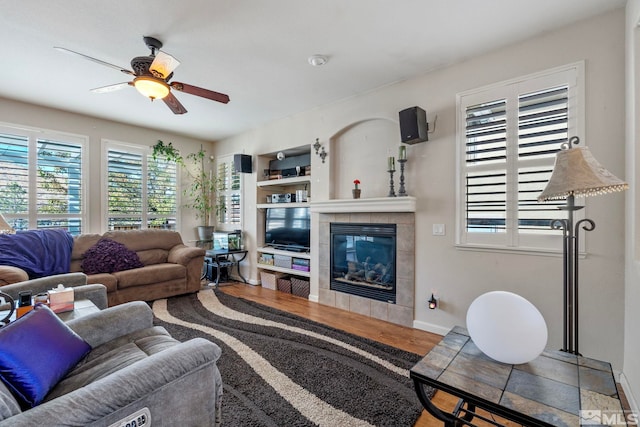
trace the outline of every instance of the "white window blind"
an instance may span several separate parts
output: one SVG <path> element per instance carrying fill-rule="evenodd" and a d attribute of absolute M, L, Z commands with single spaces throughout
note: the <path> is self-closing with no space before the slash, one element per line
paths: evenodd
<path fill-rule="evenodd" d="M 171 162 L 161 157 L 154 159 L 148 150 L 141 147 L 136 147 L 108 142 L 106 151 L 107 165 L 106 193 L 107 219 L 107 230 L 119 230 L 149 228 L 158 228 L 175 229 L 177 213 L 177 168 L 175 162 Z"/>
<path fill-rule="evenodd" d="M 142 228 L 143 179 L 142 162 L 142 155 L 111 148 L 108 152 L 107 183 L 107 200 L 108 230 L 137 229 Z"/>
<path fill-rule="evenodd" d="M 239 228 L 242 222 L 241 211 L 242 192 L 241 189 L 241 174 L 235 171 L 233 155 L 220 157 L 217 162 L 217 169 L 219 184 L 218 188 L 217 217 L 218 224 L 224 228 L 231 229 Z M 230 227 L 223 227 L 226 225 Z"/>
<path fill-rule="evenodd" d="M 0 211 L 14 228 L 19 229 L 28 229 L 29 199 L 30 192 L 29 179 L 29 137 L 20 135 L 2 134 L 0 137 L 0 190 L 3 194 L 0 198 Z"/>
<path fill-rule="evenodd" d="M 84 181 L 83 177 L 84 149 L 84 139 L 69 135 L 65 136 L 45 137 L 46 131 L 27 131 L 23 133 L 0 133 L 0 191 L 2 195 L 0 199 L 0 211 L 16 230 L 54 228 L 64 228 L 74 235 L 82 233 L 85 221 L 84 214 Z"/>
<path fill-rule="evenodd" d="M 147 162 L 148 166 L 147 177 L 147 208 L 148 228 L 162 228 L 175 229 L 175 221 L 177 214 L 177 166 L 175 162 L 169 161 L 165 158 L 161 157 L 154 159 L 152 155 L 147 155 Z"/>
<path fill-rule="evenodd" d="M 38 139 L 37 144 L 37 153 L 36 208 L 38 220 L 36 228 L 67 228 L 71 234 L 80 234 L 82 230 L 82 207 L 83 181 L 82 177 L 83 155 L 83 149 L 82 145 L 50 140 Z"/>
<path fill-rule="evenodd" d="M 565 217 L 557 208 L 563 202 L 539 204 L 536 199 L 545 187 L 553 169 L 555 154 L 570 136 L 581 134 L 582 96 L 580 92 L 582 73 L 581 63 L 568 67 L 458 95 L 459 115 L 459 161 L 458 244 L 510 248 L 556 250 L 558 245 L 555 237 L 561 232 L 550 228 L 550 220 Z"/>

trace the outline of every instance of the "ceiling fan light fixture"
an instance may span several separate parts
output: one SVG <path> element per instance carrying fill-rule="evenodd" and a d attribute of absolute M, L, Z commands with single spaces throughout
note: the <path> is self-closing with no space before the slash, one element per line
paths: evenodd
<path fill-rule="evenodd" d="M 153 77 L 145 76 L 139 76 L 134 79 L 133 84 L 136 89 L 143 95 L 151 99 L 152 100 L 165 98 L 170 92 L 170 88 L 168 84 L 161 80 Z"/>

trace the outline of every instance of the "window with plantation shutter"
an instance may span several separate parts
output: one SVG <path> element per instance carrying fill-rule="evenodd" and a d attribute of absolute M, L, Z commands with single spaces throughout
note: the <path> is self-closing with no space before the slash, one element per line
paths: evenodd
<path fill-rule="evenodd" d="M 18 230 L 24 230 L 29 228 L 30 198 L 31 193 L 29 184 L 30 168 L 29 156 L 30 146 L 29 137 L 24 135 L 0 134 L 0 191 L 2 195 L 0 199 L 0 211 L 11 226 Z"/>
<path fill-rule="evenodd" d="M 562 232 L 550 228 L 551 219 L 562 218 L 566 215 L 557 209 L 563 202 L 539 204 L 536 199 L 545 187 L 553 169 L 555 154 L 569 137 L 582 134 L 583 113 L 582 92 L 583 65 L 580 63 L 458 95 L 458 150 L 459 166 L 457 243 L 462 246 L 540 250 L 558 250 L 557 236 Z"/>
<path fill-rule="evenodd" d="M 220 227 L 229 230 L 241 228 L 241 202 L 242 198 L 241 185 L 241 174 L 235 170 L 233 155 L 230 155 L 217 158 L 218 186 L 218 191 L 217 222 Z"/>
<path fill-rule="evenodd" d="M 106 142 L 106 185 L 106 229 L 111 230 L 120 230 L 152 228 L 175 229 L 177 212 L 177 169 L 176 164 L 161 157 L 154 159 L 149 149 L 142 147 L 134 146 L 112 142 Z"/>
<path fill-rule="evenodd" d="M 21 130 L 8 128 L 0 131 L 0 212 L 16 230 L 56 228 L 63 228 L 76 235 L 81 233 L 86 222 L 84 204 L 85 181 L 83 175 L 85 138 L 72 135 L 52 135 L 40 130 Z"/>
<path fill-rule="evenodd" d="M 178 197 L 177 194 L 177 164 L 162 157 L 154 159 L 152 155 L 147 154 L 147 223 L 148 228 L 152 228 L 175 229 L 176 224 L 177 206 Z"/>
<path fill-rule="evenodd" d="M 37 228 L 65 228 L 72 234 L 80 234 L 82 230 L 82 217 L 83 209 L 82 205 L 83 183 L 82 175 L 83 149 L 82 145 L 52 140 L 39 139 L 36 144 L 37 148 L 36 161 L 37 165 L 36 194 Z"/>

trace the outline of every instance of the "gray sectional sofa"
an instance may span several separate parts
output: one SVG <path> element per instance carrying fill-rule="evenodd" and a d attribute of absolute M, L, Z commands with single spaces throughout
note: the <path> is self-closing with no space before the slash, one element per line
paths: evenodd
<path fill-rule="evenodd" d="M 139 420 L 137 425 L 144 426 L 214 426 L 219 425 L 222 382 L 216 363 L 222 351 L 215 343 L 199 338 L 181 343 L 172 338 L 162 327 L 153 326 L 153 315 L 149 306 L 142 302 L 130 302 L 70 321 L 66 324 L 91 346 L 91 352 L 49 392 L 43 402 L 31 409 L 21 410 L 18 402 L 4 385 L 0 382 L 0 426 L 100 426 L 123 425 L 130 420 Z"/>
<path fill-rule="evenodd" d="M 107 295 L 105 286 L 101 284 L 88 284 L 86 275 L 82 273 L 67 273 L 13 283 L 5 286 L 0 286 L 0 291 L 7 294 L 17 301 L 19 293 L 23 291 L 31 291 L 33 295 L 46 292 L 62 284 L 66 287 L 72 287 L 74 290 L 74 300 L 80 300 L 84 299 L 91 300 L 94 305 L 100 309 L 105 309 L 108 305 Z"/>
<path fill-rule="evenodd" d="M 7 285 L 0 290 L 13 296 L 24 290 L 31 290 L 35 293 L 50 289 L 58 283 L 73 287 L 76 299 L 89 299 L 101 310 L 67 322 L 67 326 L 88 343 L 91 349 L 67 374 L 50 389 L 42 402 L 28 410 L 0 380 L 0 426 L 87 426 L 102 427 L 128 425 L 129 421 L 136 419 L 138 427 L 155 426 L 219 426 L 222 382 L 217 362 L 222 350 L 215 344 L 200 337 L 181 343 L 171 337 L 164 328 L 153 325 L 153 313 L 148 304 L 143 302 L 131 302 L 107 308 L 106 287 L 99 284 L 86 284 L 86 274 L 70 273 Z M 20 335 L 20 352 L 38 352 L 37 345 L 26 345 Z M 9 329 L 1 328 L 0 335 Z M 12 325 L 19 326 L 20 319 Z"/>

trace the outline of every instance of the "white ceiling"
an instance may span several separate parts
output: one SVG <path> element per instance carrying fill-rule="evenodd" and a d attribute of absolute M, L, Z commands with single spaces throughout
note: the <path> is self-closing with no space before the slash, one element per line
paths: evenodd
<path fill-rule="evenodd" d="M 139 0 L 135 1 L 31 0 L 0 0 L 0 96 L 131 124 L 173 132 L 207 140 L 218 140 L 262 125 L 268 122 L 397 82 L 464 59 L 624 5 L 626 0 L 238 0 Z M 130 80 L 128 76 L 113 69 L 52 49 L 61 46 L 130 69 L 131 58 L 150 54 L 142 39 L 144 35 L 156 37 L 164 43 L 163 50 L 181 61 L 172 79 L 228 94 L 232 101 L 226 105 L 175 91 L 175 95 L 189 111 L 186 115 L 174 115 L 161 101 L 151 102 L 131 87 L 109 93 L 91 93 L 89 89 Z M 318 53 L 330 57 L 327 65 L 315 68 L 306 63 L 308 56 Z"/>

